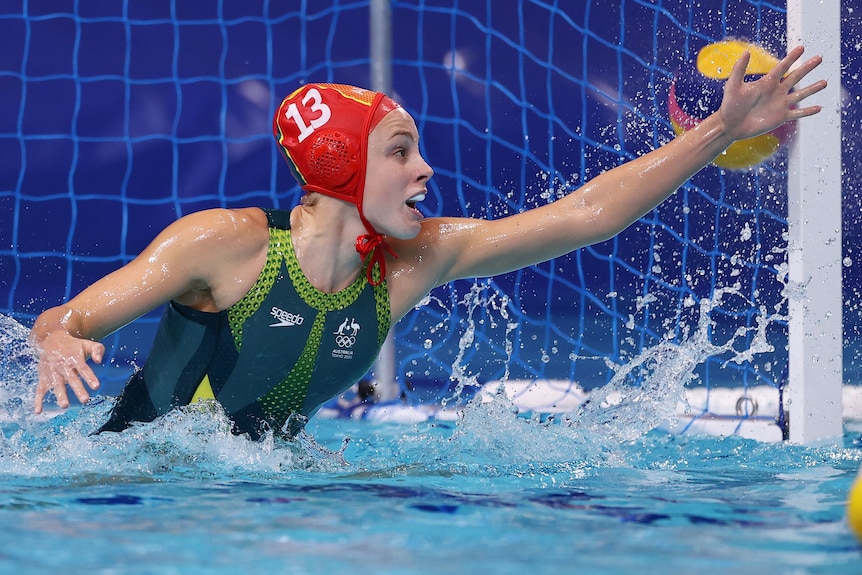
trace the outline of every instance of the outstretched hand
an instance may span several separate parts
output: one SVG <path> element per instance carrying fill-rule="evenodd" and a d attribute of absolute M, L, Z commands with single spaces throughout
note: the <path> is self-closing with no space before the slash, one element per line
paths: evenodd
<path fill-rule="evenodd" d="M 66 387 L 70 388 L 81 403 L 86 403 L 90 398 L 84 383 L 92 390 L 98 389 L 100 385 L 97 377 L 87 363 L 88 358 L 100 364 L 104 354 L 104 347 L 101 343 L 74 337 L 64 332 L 49 334 L 39 345 L 38 381 L 34 404 L 34 413 L 41 413 L 43 409 L 43 401 L 48 392 L 53 391 L 58 406 L 63 409 L 70 407 Z"/>
<path fill-rule="evenodd" d="M 719 112 L 728 134 L 735 140 L 751 138 L 770 131 L 789 121 L 813 115 L 821 110 L 820 106 L 797 107 L 803 100 L 825 88 L 827 84 L 825 80 L 820 80 L 802 88 L 796 89 L 798 83 L 822 62 L 822 58 L 818 56 L 812 57 L 791 72 L 790 69 L 804 52 L 803 47 L 799 46 L 795 48 L 768 73 L 756 81 L 745 82 L 744 77 L 751 55 L 747 52 L 735 63 L 724 88 L 724 96 Z"/>

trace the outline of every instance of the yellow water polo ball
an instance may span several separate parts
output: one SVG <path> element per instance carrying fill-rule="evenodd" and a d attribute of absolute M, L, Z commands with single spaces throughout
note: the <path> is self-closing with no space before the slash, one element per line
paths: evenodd
<path fill-rule="evenodd" d="M 668 99 L 668 112 L 674 131 L 678 134 L 692 128 L 719 108 L 723 94 L 724 82 L 729 76 L 734 64 L 747 50 L 751 55 L 746 71 L 746 81 L 753 80 L 769 72 L 779 61 L 777 57 L 756 44 L 740 40 L 729 39 L 707 45 L 700 50 L 695 61 L 676 74 L 670 88 Z M 793 123 L 789 122 L 771 132 L 752 138 L 735 142 L 713 162 L 717 166 L 731 170 L 746 170 L 762 163 L 773 156 L 791 137 L 794 129 Z"/>
<path fill-rule="evenodd" d="M 860 472 L 851 489 L 847 504 L 847 518 L 850 527 L 862 544 L 862 468 L 860 468 Z"/>

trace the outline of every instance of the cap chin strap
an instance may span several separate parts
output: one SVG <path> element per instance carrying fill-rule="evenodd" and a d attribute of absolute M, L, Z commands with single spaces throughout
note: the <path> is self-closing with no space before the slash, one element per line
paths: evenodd
<path fill-rule="evenodd" d="M 358 236 L 355 242 L 355 248 L 362 260 L 366 265 L 366 278 L 372 286 L 380 285 L 386 278 L 386 264 L 384 251 L 389 253 L 395 259 L 397 256 L 381 234 L 379 234 L 366 218 L 363 211 L 365 179 L 365 173 L 362 173 L 359 182 L 356 204 L 360 218 L 368 233 Z M 367 139 L 375 122 L 375 113 L 386 96 L 379 92 L 372 103 L 370 112 L 366 118 L 363 133 L 366 139 L 365 143 L 360 150 L 360 166 L 367 170 Z M 373 270 L 375 262 L 380 266 L 380 280 L 373 280 Z"/>
<path fill-rule="evenodd" d="M 356 237 L 355 248 L 363 262 L 367 264 L 366 269 L 366 277 L 368 282 L 373 286 L 379 285 L 385 280 L 386 274 L 386 260 L 384 251 L 389 253 L 393 258 L 397 258 L 397 256 L 381 234 L 372 231 Z M 373 269 L 376 262 L 380 268 L 380 275 L 378 280 L 373 279 Z M 366 226 L 371 230 L 374 230 L 370 226 Z"/>

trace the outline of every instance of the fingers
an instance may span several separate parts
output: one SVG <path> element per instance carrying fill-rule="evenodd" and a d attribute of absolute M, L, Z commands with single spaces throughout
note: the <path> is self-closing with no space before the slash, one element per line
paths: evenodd
<path fill-rule="evenodd" d="M 92 390 L 97 390 L 101 386 L 98 378 L 86 362 L 88 358 L 100 364 L 104 355 L 104 346 L 97 342 L 88 341 L 81 344 L 82 357 L 78 358 L 66 356 L 43 356 L 38 368 L 38 382 L 34 402 L 34 412 L 38 414 L 42 412 L 44 407 L 44 398 L 50 392 L 54 393 L 57 406 L 63 409 L 69 408 L 70 403 L 66 387 L 70 388 L 78 400 L 83 404 L 89 402 L 90 396 L 84 384 Z"/>
<path fill-rule="evenodd" d="M 98 342 L 92 342 L 91 344 L 90 357 L 95 363 L 100 364 L 102 363 L 105 349 L 104 345 Z"/>
<path fill-rule="evenodd" d="M 37 386 L 34 403 L 34 411 L 38 414 L 43 411 L 44 398 L 49 392 L 53 391 L 57 405 L 64 409 L 68 407 L 69 403 L 65 387 L 65 383 L 62 376 L 49 369 L 44 369 L 41 365 L 38 371 L 39 377 L 39 382 Z"/>
<path fill-rule="evenodd" d="M 796 108 L 789 110 L 789 116 L 793 119 L 798 119 L 806 117 L 811 116 L 818 113 L 822 110 L 822 107 L 818 105 L 801 108 Z"/>
<path fill-rule="evenodd" d="M 796 46 L 767 74 L 776 77 L 781 82 L 790 86 L 795 86 L 801 79 L 822 62 L 822 58 L 818 56 L 813 57 L 791 72 L 791 67 L 797 62 L 804 52 L 804 46 Z M 746 50 L 735 63 L 728 79 L 728 83 L 743 83 L 747 68 L 751 58 L 751 53 Z"/>
<path fill-rule="evenodd" d="M 40 372 L 38 385 L 36 391 L 34 403 L 34 411 L 38 414 L 43 411 L 45 397 L 49 392 L 53 392 L 57 406 L 62 409 L 68 408 L 70 404 L 66 387 L 70 388 L 79 402 L 83 404 L 88 402 L 90 398 L 89 394 L 84 386 L 84 381 L 93 390 L 99 389 L 100 384 L 95 374 L 87 365 L 76 368 L 64 367 L 61 374 L 53 371 Z"/>
<path fill-rule="evenodd" d="M 810 85 L 803 88 L 801 88 L 790 93 L 790 97 L 793 104 L 796 104 L 816 93 L 817 93 L 826 88 L 827 84 L 826 80 L 820 80 Z"/>
<path fill-rule="evenodd" d="M 97 377 L 91 368 L 85 363 L 77 366 L 77 370 L 78 382 L 82 379 L 85 381 L 91 390 L 96 390 L 100 387 L 100 383 Z M 88 355 L 96 363 L 101 365 L 105 349 L 103 344 L 96 342 L 87 342 L 86 346 Z M 89 400 L 89 396 L 81 386 L 85 400 L 76 392 L 78 399 L 84 403 Z"/>
<path fill-rule="evenodd" d="M 776 65 L 770 73 L 773 77 L 778 76 L 778 80 L 781 86 L 789 92 L 788 97 L 792 106 L 788 111 L 790 118 L 797 119 L 813 115 L 821 111 L 822 106 L 795 107 L 802 101 L 826 88 L 827 84 L 826 80 L 820 80 L 802 88 L 794 89 L 797 84 L 807 75 L 822 63 L 822 56 L 813 56 L 791 71 L 789 70 L 800 58 L 804 52 L 804 46 L 797 46 L 791 50 L 785 58 Z"/>
<path fill-rule="evenodd" d="M 782 79 L 782 84 L 786 86 L 789 89 L 796 86 L 805 76 L 822 63 L 822 57 L 816 56 L 808 60 L 799 67 L 795 69 Z"/>
<path fill-rule="evenodd" d="M 43 369 L 40 367 L 38 371 L 39 375 L 39 382 L 37 386 L 34 403 L 34 412 L 38 414 L 42 413 L 44 398 L 48 391 L 54 387 L 53 378 L 52 374 L 45 374 Z"/>
<path fill-rule="evenodd" d="M 744 82 L 745 73 L 751 57 L 751 53 L 746 50 L 734 64 L 731 70 L 731 72 L 727 80 L 727 85 L 738 85 Z"/>
<path fill-rule="evenodd" d="M 73 367 L 71 366 L 65 368 L 61 385 L 55 387 L 54 391 L 57 398 L 57 403 L 60 408 L 65 409 L 69 407 L 69 403 L 65 387 L 66 384 L 72 390 L 76 397 L 82 404 L 88 402 L 90 398 L 89 394 L 83 384 L 82 380 L 87 381 L 88 385 L 93 386 L 92 381 L 96 381 L 96 387 L 98 387 L 97 379 L 90 368 L 85 365 Z M 86 380 L 89 376 L 90 381 Z"/>
<path fill-rule="evenodd" d="M 807 86 L 794 90 L 789 93 L 789 97 L 792 106 L 790 113 L 792 118 L 797 119 L 813 115 L 821 111 L 822 107 L 820 106 L 796 107 L 800 102 L 821 91 L 827 87 L 827 81 L 822 79 Z M 822 59 L 819 55 L 811 58 L 804 63 L 785 77 L 783 82 L 789 89 L 795 86 L 810 72 L 822 63 Z"/>
<path fill-rule="evenodd" d="M 803 46 L 797 46 L 770 72 L 781 76 L 781 83 L 790 89 L 798 84 L 805 76 L 822 63 L 822 57 L 818 55 L 810 58 L 793 70 L 789 71 L 793 64 L 800 58 L 804 51 Z"/>
<path fill-rule="evenodd" d="M 89 396 L 81 383 L 82 379 L 91 390 L 96 390 L 100 387 L 100 383 L 96 375 L 88 365 L 84 364 L 76 370 L 74 382 L 77 384 L 72 386 L 79 400 L 84 403 L 89 400 Z"/>
<path fill-rule="evenodd" d="M 788 73 L 788 72 L 793 65 L 802 55 L 804 51 L 804 46 L 795 46 L 773 69 L 769 74 L 776 75 L 780 78 L 784 78 Z"/>

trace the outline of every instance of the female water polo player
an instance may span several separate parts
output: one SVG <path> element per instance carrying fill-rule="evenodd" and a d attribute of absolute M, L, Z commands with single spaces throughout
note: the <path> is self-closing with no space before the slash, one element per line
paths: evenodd
<path fill-rule="evenodd" d="M 767 132 L 788 121 L 816 114 L 821 107 L 799 105 L 827 85 L 823 80 L 794 89 L 821 61 L 816 56 L 790 71 L 804 51 L 798 47 L 757 82 L 744 83 L 747 53 L 734 65 L 719 112 L 662 147 L 603 174 L 555 203 L 493 221 L 464 218 L 423 218 L 415 205 L 424 199 L 432 170 L 419 153 L 417 128 L 410 114 L 383 94 L 343 85 L 309 83 L 286 98 L 275 113 L 274 131 L 278 146 L 306 194 L 301 204 L 290 211 L 257 209 L 214 209 L 188 215 L 171 224 L 132 262 L 96 282 L 65 304 L 49 309 L 38 317 L 30 335 L 40 354 L 34 411 L 41 412 L 46 394 L 52 391 L 60 408 L 68 407 L 67 385 L 84 404 L 99 383 L 87 361 L 102 362 L 105 347 L 96 341 L 161 304 L 167 304 L 148 360 L 126 385 L 102 430 L 120 431 L 134 421 L 150 421 L 174 408 L 205 398 L 218 400 L 233 422 L 235 432 L 257 437 L 269 430 L 290 437 L 325 402 L 349 388 L 370 369 L 390 327 L 423 299 L 431 289 L 454 279 L 491 276 L 551 259 L 586 245 L 612 237 L 659 204 L 733 142 Z"/>

